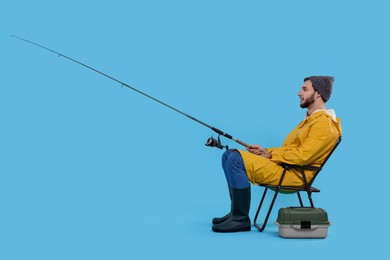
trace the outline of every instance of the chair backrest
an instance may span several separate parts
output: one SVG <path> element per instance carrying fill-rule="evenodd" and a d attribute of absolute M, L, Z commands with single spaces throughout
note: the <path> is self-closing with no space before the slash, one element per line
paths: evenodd
<path fill-rule="evenodd" d="M 342 136 L 338 136 L 340 137 L 337 139 L 335 144 L 330 152 L 321 165 L 321 166 L 317 168 L 317 167 L 306 166 L 302 166 L 302 169 L 306 169 L 310 170 L 311 169 L 315 169 L 316 171 L 313 176 L 309 183 L 309 185 L 310 187 L 316 178 L 318 174 L 322 169 L 323 167 L 331 156 L 336 149 L 340 143 L 342 139 Z"/>

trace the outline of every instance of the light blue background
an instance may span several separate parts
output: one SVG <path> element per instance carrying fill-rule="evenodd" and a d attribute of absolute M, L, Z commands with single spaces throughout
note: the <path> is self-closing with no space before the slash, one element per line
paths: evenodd
<path fill-rule="evenodd" d="M 12 1 L 2 1 L 0 11 L 1 120 L 0 217 L 0 259 L 235 259 L 239 258 L 278 259 L 299 259 L 304 255 L 320 259 L 357 259 L 377 258 L 387 253 L 389 227 L 388 223 L 388 141 L 387 110 L 389 90 L 389 7 L 386 1 L 76 1 Z M 227 190 L 220 164 L 221 150 L 204 147 L 205 140 L 213 133 L 207 128 L 99 75 L 55 55 L 10 37 L 11 33 L 27 38 L 93 66 L 167 103 L 248 143 L 258 143 L 267 147 L 280 145 L 286 135 L 304 116 L 297 95 L 304 77 L 311 75 L 332 75 L 336 78 L 332 97 L 328 104 L 342 119 L 344 139 L 316 183 L 322 191 L 314 197 L 317 206 L 327 209 L 332 224 L 327 238 L 320 240 L 288 240 L 278 237 L 274 213 L 266 230 L 232 234 L 211 233 L 211 218 L 225 214 L 229 207 Z M 297 204 L 296 197 L 282 195 L 274 209 Z M 262 189 L 254 186 L 251 213 L 253 218 Z M 223 138 L 232 147 L 240 146 Z"/>

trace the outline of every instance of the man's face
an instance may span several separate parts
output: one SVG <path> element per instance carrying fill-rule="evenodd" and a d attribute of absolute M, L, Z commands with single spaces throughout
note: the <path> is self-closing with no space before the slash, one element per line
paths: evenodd
<path fill-rule="evenodd" d="M 313 86 L 310 80 L 308 80 L 304 82 L 301 89 L 298 94 L 298 95 L 300 99 L 300 107 L 303 108 L 307 108 L 312 104 L 314 103 L 315 99 L 315 94 L 316 94 Z"/>

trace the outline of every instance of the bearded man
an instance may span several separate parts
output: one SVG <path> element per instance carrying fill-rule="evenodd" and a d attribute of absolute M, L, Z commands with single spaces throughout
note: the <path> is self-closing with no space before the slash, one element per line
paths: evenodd
<path fill-rule="evenodd" d="M 336 141 L 342 135 L 342 130 L 339 118 L 336 118 L 335 110 L 326 108 L 326 103 L 329 99 L 331 95 L 334 78 L 327 76 L 312 76 L 304 79 L 304 82 L 298 94 L 300 101 L 300 107 L 307 110 L 305 119 L 287 136 L 281 147 L 269 148 L 264 148 L 259 145 L 252 145 L 247 148 L 247 151 L 233 149 L 225 152 L 222 157 L 222 167 L 224 171 L 228 186 L 231 202 L 231 211 L 223 217 L 212 219 L 212 230 L 216 232 L 226 232 L 251 231 L 251 222 L 249 217 L 250 201 L 251 197 L 250 184 L 270 184 L 277 185 L 283 171 L 282 163 L 300 165 L 305 165 L 320 166 L 332 149 Z M 291 169 L 285 176 L 283 185 L 292 186 L 303 186 L 304 184 L 297 170 Z M 314 172 L 307 171 L 307 181 L 310 182 Z"/>

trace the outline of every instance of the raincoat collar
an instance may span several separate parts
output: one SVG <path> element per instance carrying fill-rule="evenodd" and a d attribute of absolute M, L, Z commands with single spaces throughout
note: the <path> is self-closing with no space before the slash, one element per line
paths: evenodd
<path fill-rule="evenodd" d="M 334 120 L 332 121 L 337 121 L 336 114 L 334 110 L 335 109 L 318 109 L 314 111 L 313 112 L 311 115 L 308 115 L 306 112 L 306 116 L 305 119 L 307 119 L 314 115 L 316 113 L 320 112 L 324 112 Z M 323 113 L 320 113 L 315 116 L 318 116 Z"/>

